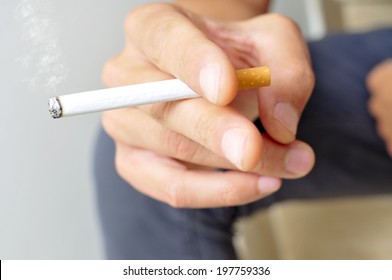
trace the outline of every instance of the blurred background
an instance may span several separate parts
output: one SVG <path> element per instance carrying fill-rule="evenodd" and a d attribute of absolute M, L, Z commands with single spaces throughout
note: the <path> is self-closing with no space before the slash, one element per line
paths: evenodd
<path fill-rule="evenodd" d="M 58 120 L 51 120 L 47 108 L 47 99 L 55 95 L 102 88 L 100 77 L 103 63 L 123 47 L 123 21 L 127 12 L 143 3 L 155 1 L 129 0 L 67 0 L 0 0 L 0 88 L 2 99 L 0 103 L 0 128 L 2 132 L 0 139 L 0 259 L 99 259 L 104 258 L 95 202 L 94 186 L 92 176 L 92 156 L 95 136 L 99 127 L 100 114 L 96 114 Z M 332 213 L 344 220 L 333 219 L 340 227 L 339 243 L 350 237 L 346 221 L 356 212 L 357 205 L 380 213 L 391 213 L 392 207 L 388 197 L 365 200 L 335 201 L 325 203 L 282 204 L 239 223 L 236 243 L 244 258 L 319 258 L 326 257 L 333 258 L 334 254 L 323 254 L 323 248 L 336 244 L 336 240 L 310 243 L 309 249 L 295 237 L 302 236 L 305 228 L 318 228 L 323 238 L 328 238 L 328 233 L 311 222 L 320 221 L 320 216 Z M 318 39 L 328 32 L 364 30 L 392 23 L 392 0 L 296 0 L 276 0 L 273 5 L 273 10 L 289 15 L 298 22 L 306 38 Z M 344 245 L 339 258 L 354 256 Z M 265 234 L 251 235 L 252 231 Z M 303 222 L 291 225 L 293 220 Z M 391 214 L 384 218 L 391 221 Z M 352 248 L 359 248 L 355 242 Z"/>

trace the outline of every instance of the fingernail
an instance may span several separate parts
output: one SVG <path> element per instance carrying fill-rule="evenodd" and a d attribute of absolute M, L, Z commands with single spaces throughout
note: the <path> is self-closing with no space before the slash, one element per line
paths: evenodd
<path fill-rule="evenodd" d="M 314 155 L 311 149 L 308 147 L 302 144 L 295 147 L 291 149 L 288 153 L 286 157 L 285 164 L 286 170 L 291 173 L 298 175 L 304 175 L 308 173 L 312 167 L 314 163 Z"/>
<path fill-rule="evenodd" d="M 223 153 L 225 157 L 237 167 L 242 169 L 242 164 L 243 152 L 246 141 L 248 134 L 246 130 L 240 129 L 238 128 L 234 128 L 224 133 L 221 144 L 221 148 Z"/>
<path fill-rule="evenodd" d="M 201 70 L 199 79 L 201 88 L 206 98 L 210 101 L 214 103 L 217 103 L 218 99 L 219 89 L 219 82 L 221 74 L 221 70 L 218 64 L 216 63 L 210 63 Z"/>
<path fill-rule="evenodd" d="M 258 179 L 257 186 L 261 194 L 270 194 L 277 191 L 281 186 L 281 180 L 277 178 L 271 177 L 261 177 Z"/>
<path fill-rule="evenodd" d="M 280 103 L 279 103 L 275 106 L 273 116 L 281 123 L 291 132 L 295 135 L 297 131 L 297 127 L 299 120 L 299 115 L 292 105 L 290 103 L 282 102 Z"/>

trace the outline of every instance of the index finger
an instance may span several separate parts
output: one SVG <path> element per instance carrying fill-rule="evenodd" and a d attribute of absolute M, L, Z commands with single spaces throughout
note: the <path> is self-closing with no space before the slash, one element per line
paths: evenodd
<path fill-rule="evenodd" d="M 174 5 L 166 4 L 154 4 L 152 5 L 146 5 L 136 10 L 128 16 L 126 23 L 126 28 L 128 43 L 135 46 L 154 64 L 163 71 L 169 73 L 189 85 L 194 91 L 199 93 L 213 103 L 221 105 L 226 105 L 232 101 L 235 97 L 238 85 L 234 68 L 224 51 L 211 41 L 203 31 L 204 27 L 204 23 L 202 19 Z"/>

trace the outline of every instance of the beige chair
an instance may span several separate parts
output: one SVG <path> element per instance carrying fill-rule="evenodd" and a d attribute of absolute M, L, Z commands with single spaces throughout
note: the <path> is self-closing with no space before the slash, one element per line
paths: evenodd
<path fill-rule="evenodd" d="M 392 195 L 344 199 L 305 201 L 307 202 L 295 201 L 278 204 L 266 211 L 261 211 L 250 217 L 239 222 L 236 228 L 236 236 L 235 241 L 241 258 L 248 259 L 392 259 Z"/>

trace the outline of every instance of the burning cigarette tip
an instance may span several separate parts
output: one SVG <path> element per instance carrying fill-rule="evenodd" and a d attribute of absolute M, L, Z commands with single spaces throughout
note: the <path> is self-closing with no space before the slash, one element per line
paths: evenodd
<path fill-rule="evenodd" d="M 62 109 L 61 104 L 58 99 L 57 97 L 53 97 L 55 98 L 50 98 L 48 102 L 49 108 L 49 112 L 52 118 L 57 119 L 55 118 L 60 118 L 62 115 Z"/>

